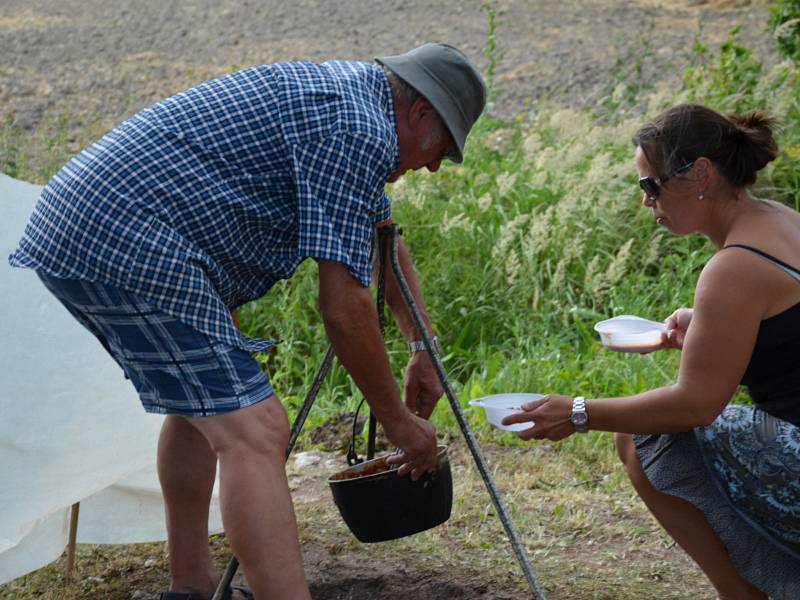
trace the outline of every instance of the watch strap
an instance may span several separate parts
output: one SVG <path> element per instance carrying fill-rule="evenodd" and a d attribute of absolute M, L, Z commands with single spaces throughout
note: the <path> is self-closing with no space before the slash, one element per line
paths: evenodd
<path fill-rule="evenodd" d="M 588 415 L 586 407 L 586 402 L 585 398 L 581 396 L 573 397 L 572 411 L 570 419 L 577 433 L 588 433 Z"/>
<path fill-rule="evenodd" d="M 411 353 L 421 352 L 425 352 L 427 350 L 425 346 L 424 340 L 415 340 L 408 343 L 408 348 Z M 438 342 L 438 336 L 433 336 L 431 340 L 433 347 L 437 354 L 441 354 L 441 348 Z"/>

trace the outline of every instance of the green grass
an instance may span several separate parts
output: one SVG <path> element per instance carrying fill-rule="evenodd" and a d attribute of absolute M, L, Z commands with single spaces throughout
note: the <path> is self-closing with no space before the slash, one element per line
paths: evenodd
<path fill-rule="evenodd" d="M 762 176 L 760 192 L 796 205 L 800 195 L 800 122 L 798 108 L 799 87 L 796 68 L 785 63 L 770 73 L 753 75 L 754 59 L 745 52 L 721 60 L 701 53 L 684 88 L 669 95 L 654 93 L 639 98 L 638 111 L 608 112 L 543 107 L 508 124 L 483 119 L 470 140 L 464 165 L 446 165 L 438 174 L 414 173 L 392 187 L 395 220 L 401 224 L 422 282 L 435 329 L 445 349 L 444 362 L 462 404 L 479 395 L 511 390 L 567 393 L 598 397 L 623 395 L 671 382 L 677 366 L 677 353 L 623 356 L 602 351 L 592 327 L 597 320 L 622 312 L 661 320 L 679 306 L 691 306 L 696 277 L 714 250 L 701 236 L 673 237 L 659 227 L 641 205 L 629 138 L 646 118 L 679 101 L 697 101 L 728 110 L 717 87 L 706 88 L 706 77 L 718 82 L 738 82 L 727 98 L 741 110 L 763 109 L 775 114 L 784 124 L 780 134 L 781 156 Z M 265 360 L 288 406 L 296 408 L 327 344 L 315 304 L 315 265 L 307 263 L 290 283 L 242 311 L 242 322 L 250 333 L 284 340 Z M 310 418 L 317 425 L 334 412 L 354 409 L 360 396 L 343 371 L 337 370 L 329 379 Z M 408 357 L 397 331 L 392 326 L 387 333 L 389 353 L 398 378 Z M 439 410 L 433 419 L 439 428 L 452 431 L 454 421 L 448 410 Z M 738 68 L 749 76 L 731 73 Z M 480 433 L 491 434 L 479 423 Z"/>
<path fill-rule="evenodd" d="M 674 549 L 630 491 L 615 458 L 610 435 L 574 436 L 558 444 L 530 444 L 491 429 L 466 403 L 470 398 L 510 390 L 563 393 L 596 397 L 626 395 L 673 381 L 678 354 L 622 355 L 603 351 L 591 327 L 597 320 L 625 312 L 661 320 L 677 307 L 691 305 L 696 277 L 713 249 L 699 237 L 675 238 L 660 230 L 640 204 L 630 138 L 639 125 L 662 109 L 682 101 L 702 102 L 724 111 L 764 109 L 782 120 L 780 157 L 762 175 L 760 191 L 800 209 L 800 89 L 796 65 L 786 62 L 767 73 L 734 34 L 716 53 L 699 44 L 681 89 L 641 88 L 622 81 L 591 111 L 539 106 L 509 123 L 482 119 L 470 139 L 464 165 L 447 165 L 437 174 L 414 173 L 391 187 L 395 216 L 413 256 L 434 326 L 445 350 L 444 362 L 456 393 L 482 443 L 497 445 L 492 467 L 543 581 L 556 598 L 686 598 L 705 585 L 699 573 Z M 282 340 L 280 345 L 259 357 L 292 415 L 297 409 L 328 345 L 316 306 L 316 268 L 309 260 L 291 280 L 239 312 L 247 334 Z M 431 554 L 440 567 L 506 580 L 515 567 L 486 494 L 466 459 L 458 485 L 453 519 L 443 528 L 400 542 L 370 548 L 379 556 Z M 55 564 L 0 588 L 0 598 L 83 598 L 138 576 L 144 556 L 156 556 L 161 574 L 147 583 L 155 588 L 162 583 L 164 566 L 162 545 L 81 548 L 78 566 L 83 578 L 99 572 L 106 580 L 81 586 L 64 580 Z M 72 153 L 104 129 L 101 124 L 84 124 L 77 132 L 67 117 L 46 120 L 34 131 L 21 131 L 8 114 L 0 129 L 0 167 L 8 175 L 41 183 Z M 298 505 L 303 542 L 358 552 L 329 502 Z M 320 425 L 333 415 L 355 409 L 361 396 L 344 371 L 337 366 L 323 384 L 308 426 Z M 388 353 L 399 381 L 408 355 L 394 325 L 387 330 Z M 444 399 L 432 419 L 443 436 L 458 440 L 460 434 Z M 128 598 L 109 590 L 108 598 Z M 219 539 L 214 548 L 225 555 Z"/>
<path fill-rule="evenodd" d="M 32 127 L 24 130 L 18 123 L 13 113 L 6 112 L 0 116 L 0 172 L 11 177 L 39 184 L 43 184 L 74 154 L 102 135 L 111 126 L 97 121 L 88 121 L 83 117 L 62 114 L 45 116 Z"/>

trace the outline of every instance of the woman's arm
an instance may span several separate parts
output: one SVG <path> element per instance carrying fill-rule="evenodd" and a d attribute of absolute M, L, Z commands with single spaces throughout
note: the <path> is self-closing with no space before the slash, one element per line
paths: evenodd
<path fill-rule="evenodd" d="M 720 413 L 737 389 L 751 356 L 760 324 L 773 297 L 775 285 L 770 272 L 748 258 L 723 252 L 715 255 L 702 272 L 697 286 L 691 324 L 686 332 L 677 383 L 628 397 L 586 400 L 590 429 L 632 433 L 664 433 L 682 431 L 712 422 Z M 534 421 L 535 428 L 520 433 L 524 439 L 537 438 L 560 439 L 573 432 L 570 420 L 572 399 L 566 396 L 553 395 L 533 403 L 525 413 L 507 418 L 504 423 Z"/>

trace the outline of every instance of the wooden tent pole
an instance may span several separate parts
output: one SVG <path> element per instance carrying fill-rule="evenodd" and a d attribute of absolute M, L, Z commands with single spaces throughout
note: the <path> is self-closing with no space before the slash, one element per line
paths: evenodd
<path fill-rule="evenodd" d="M 69 532 L 69 536 L 67 549 L 66 572 L 66 577 L 71 580 L 74 576 L 75 564 L 75 558 L 77 531 L 80 503 L 76 502 L 71 506 L 71 510 Z"/>

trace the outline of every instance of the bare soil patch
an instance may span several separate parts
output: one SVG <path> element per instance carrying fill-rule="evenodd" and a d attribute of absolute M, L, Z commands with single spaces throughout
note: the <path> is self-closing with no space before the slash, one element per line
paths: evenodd
<path fill-rule="evenodd" d="M 72 127 L 99 120 L 108 128 L 147 104 L 210 77 L 247 65 L 284 60 L 345 58 L 371 60 L 374 56 L 402 52 L 428 40 L 444 40 L 459 46 L 485 70 L 489 64 L 481 52 L 487 41 L 487 19 L 479 1 L 384 0 L 378 4 L 357 0 L 300 0 L 290 3 L 280 1 L 198 0 L 191 2 L 75 0 L 5 0 L 0 18 L 0 104 L 24 128 L 33 128 L 48 116 L 67 115 Z M 493 111 L 507 118 L 522 110 L 527 102 L 544 96 L 569 104 L 591 103 L 610 81 L 641 58 L 643 80 L 654 82 L 681 71 L 691 56 L 691 45 L 700 31 L 706 44 L 721 42 L 733 26 L 742 27 L 741 40 L 766 58 L 775 57 L 765 29 L 768 9 L 767 0 L 567 0 L 555 1 L 497 0 L 498 61 L 495 76 L 500 95 Z"/>

